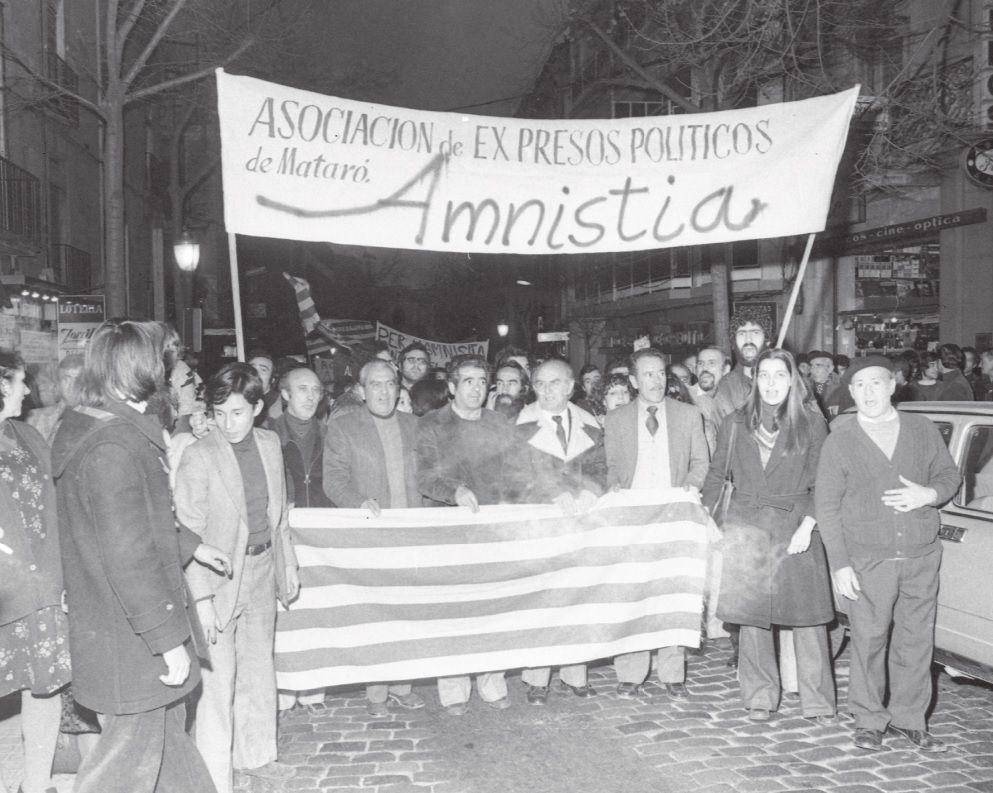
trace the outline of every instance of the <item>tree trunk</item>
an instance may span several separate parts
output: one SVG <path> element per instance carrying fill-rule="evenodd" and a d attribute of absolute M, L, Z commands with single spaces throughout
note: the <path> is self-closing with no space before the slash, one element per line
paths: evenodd
<path fill-rule="evenodd" d="M 123 103 L 110 100 L 107 104 L 108 112 L 106 117 L 103 166 L 105 197 L 105 230 L 106 238 L 104 272 L 104 291 L 107 303 L 106 309 L 108 317 L 123 317 L 128 311 L 127 278 L 125 252 L 124 137 L 124 118 Z"/>
<path fill-rule="evenodd" d="M 714 343 L 729 355 L 733 353 L 732 345 L 729 334 L 730 305 L 728 260 L 730 256 L 730 244 L 725 249 L 724 254 L 719 262 L 714 261 L 710 264 L 713 305 L 714 329 Z"/>

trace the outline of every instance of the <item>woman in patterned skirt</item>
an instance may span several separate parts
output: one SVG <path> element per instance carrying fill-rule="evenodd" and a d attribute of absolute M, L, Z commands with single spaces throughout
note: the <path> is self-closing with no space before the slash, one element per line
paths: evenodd
<path fill-rule="evenodd" d="M 60 722 L 61 702 L 57 692 L 71 680 L 67 623 L 61 604 L 62 576 L 54 493 L 47 444 L 36 430 L 15 418 L 21 414 L 22 400 L 30 392 L 24 382 L 24 363 L 16 353 L 0 349 L 0 551 L 0 697 L 20 691 L 22 728 L 24 740 L 24 778 L 18 793 L 54 793 L 51 770 Z"/>

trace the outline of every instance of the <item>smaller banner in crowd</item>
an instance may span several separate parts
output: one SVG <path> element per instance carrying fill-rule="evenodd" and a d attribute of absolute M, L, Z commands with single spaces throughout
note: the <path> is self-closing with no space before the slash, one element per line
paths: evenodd
<path fill-rule="evenodd" d="M 476 514 L 464 508 L 385 509 L 378 518 L 358 509 L 292 510 L 290 519 L 302 586 L 299 599 L 277 617 L 276 648 L 277 687 L 295 691 L 378 681 L 398 681 L 530 667 L 579 663 L 662 646 L 699 646 L 709 520 L 696 495 L 676 488 L 656 491 L 625 491 L 606 495 L 593 510 L 579 517 L 565 517 L 552 505 L 483 506 Z"/>
<path fill-rule="evenodd" d="M 377 321 L 375 339 L 387 345 L 395 361 L 399 361 L 399 352 L 410 344 L 416 342 L 423 344 L 429 352 L 432 366 L 445 366 L 451 358 L 464 354 L 472 354 L 479 355 L 485 358 L 488 353 L 488 341 L 468 341 L 449 343 L 430 340 L 404 333 Z"/>
<path fill-rule="evenodd" d="M 69 354 L 82 354 L 89 340 L 105 319 L 104 295 L 64 295 L 58 304 L 57 324 L 58 328 L 58 356 L 60 360 Z"/>

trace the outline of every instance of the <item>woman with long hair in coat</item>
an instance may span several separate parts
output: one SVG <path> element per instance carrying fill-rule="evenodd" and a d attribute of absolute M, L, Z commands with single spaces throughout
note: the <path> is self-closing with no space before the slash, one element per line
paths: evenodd
<path fill-rule="evenodd" d="M 768 349 L 757 360 L 750 398 L 742 408 L 726 417 L 719 430 L 717 447 L 703 490 L 704 503 L 713 508 L 720 496 L 726 472 L 735 485 L 723 524 L 724 566 L 717 610 L 719 620 L 741 625 L 739 668 L 741 694 L 752 721 L 766 721 L 778 707 L 782 693 L 775 646 L 775 630 L 779 627 L 793 628 L 802 715 L 826 724 L 835 718 L 836 704 L 826 624 L 833 619 L 834 612 L 826 558 L 813 515 L 813 489 L 820 449 L 827 432 L 824 419 L 807 397 L 792 354 L 780 349 Z"/>

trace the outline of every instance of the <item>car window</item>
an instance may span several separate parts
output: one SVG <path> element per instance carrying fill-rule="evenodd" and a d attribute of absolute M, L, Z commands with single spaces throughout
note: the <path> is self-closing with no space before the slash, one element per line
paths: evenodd
<path fill-rule="evenodd" d="M 958 506 L 993 514 L 993 426 L 973 426 L 968 434 L 961 465 L 963 484 L 954 502 Z"/>

